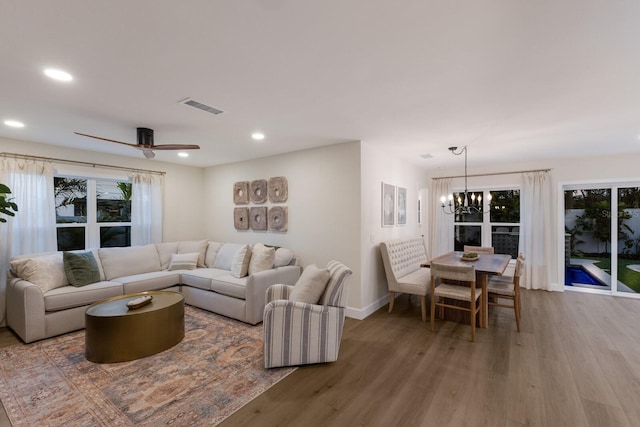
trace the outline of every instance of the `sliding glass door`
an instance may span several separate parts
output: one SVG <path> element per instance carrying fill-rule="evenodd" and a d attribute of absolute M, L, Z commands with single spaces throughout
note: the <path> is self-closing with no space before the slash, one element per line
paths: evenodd
<path fill-rule="evenodd" d="M 629 185 L 591 185 L 564 186 L 564 253 L 564 282 L 567 289 L 586 289 L 608 293 L 624 293 L 628 295 L 640 293 L 640 187 Z"/>

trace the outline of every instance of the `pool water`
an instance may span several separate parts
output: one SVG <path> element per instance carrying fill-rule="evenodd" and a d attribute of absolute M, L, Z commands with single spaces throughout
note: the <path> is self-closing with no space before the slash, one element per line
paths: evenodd
<path fill-rule="evenodd" d="M 565 284 L 570 286 L 574 283 L 593 285 L 606 286 L 601 282 L 594 277 L 589 274 L 586 270 L 579 266 L 567 266 L 565 272 Z"/>

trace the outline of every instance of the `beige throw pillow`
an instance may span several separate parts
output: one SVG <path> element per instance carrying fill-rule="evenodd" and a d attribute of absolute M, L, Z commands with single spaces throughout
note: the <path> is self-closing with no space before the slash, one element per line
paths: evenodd
<path fill-rule="evenodd" d="M 329 269 L 320 269 L 314 265 L 309 265 L 304 270 L 294 287 L 289 296 L 289 300 L 313 304 L 317 304 L 325 289 L 330 277 Z"/>
<path fill-rule="evenodd" d="M 38 286 L 44 292 L 60 287 L 65 286 L 69 284 L 64 270 L 63 255 L 61 252 L 52 254 L 30 258 L 23 258 L 11 260 L 10 263 L 11 268 L 15 275 Z"/>
<path fill-rule="evenodd" d="M 251 256 L 251 249 L 249 245 L 243 245 L 235 254 L 232 260 L 231 268 L 231 272 L 234 277 L 240 278 L 246 276 L 248 272 L 248 269 Z"/>
<path fill-rule="evenodd" d="M 248 271 L 249 275 L 262 271 L 268 270 L 272 268 L 274 264 L 275 252 L 276 252 L 275 248 L 271 247 L 267 247 L 260 243 L 256 243 L 253 248 L 250 261 Z"/>
<path fill-rule="evenodd" d="M 280 247 L 275 251 L 274 268 L 285 266 L 289 265 L 294 257 L 294 254 L 290 249 Z"/>
<path fill-rule="evenodd" d="M 200 253 L 194 251 L 194 253 L 172 254 L 168 270 L 193 270 L 197 268 L 197 264 Z"/>

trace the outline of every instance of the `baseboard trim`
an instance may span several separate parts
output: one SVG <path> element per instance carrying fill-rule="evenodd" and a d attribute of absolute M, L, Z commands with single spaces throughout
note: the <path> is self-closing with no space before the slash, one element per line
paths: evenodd
<path fill-rule="evenodd" d="M 380 308 L 389 303 L 389 294 L 387 293 L 382 297 L 368 306 L 361 309 L 357 309 L 349 307 L 346 308 L 346 316 L 353 319 L 362 320 L 372 314 Z M 399 292 L 395 295 L 398 296 Z"/>

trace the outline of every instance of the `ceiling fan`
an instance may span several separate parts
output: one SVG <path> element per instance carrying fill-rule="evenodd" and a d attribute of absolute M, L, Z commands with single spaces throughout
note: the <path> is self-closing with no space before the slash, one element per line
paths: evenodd
<path fill-rule="evenodd" d="M 112 142 L 133 147 L 142 151 L 145 157 L 149 159 L 155 157 L 154 150 L 177 150 L 200 149 L 200 145 L 188 144 L 170 144 L 154 145 L 154 132 L 152 129 L 139 127 L 137 130 L 137 144 L 128 143 L 78 132 L 73 132 L 78 135 L 97 139 L 109 142 Z"/>

